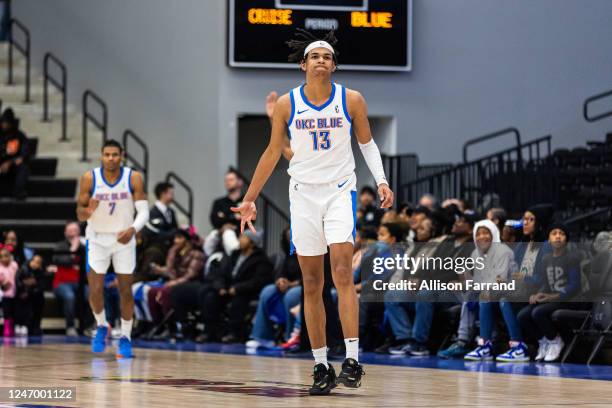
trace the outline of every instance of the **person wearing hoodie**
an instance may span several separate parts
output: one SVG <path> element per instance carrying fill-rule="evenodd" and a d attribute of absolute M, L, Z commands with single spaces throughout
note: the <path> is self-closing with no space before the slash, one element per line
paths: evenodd
<path fill-rule="evenodd" d="M 535 360 L 540 361 L 552 362 L 558 359 L 563 348 L 564 343 L 551 317 L 554 312 L 559 309 L 567 308 L 566 302 L 579 293 L 581 285 L 580 262 L 579 256 L 567 250 L 569 231 L 566 225 L 559 223 L 555 223 L 550 227 L 548 237 L 554 252 L 545 255 L 542 260 L 542 268 L 545 272 L 545 279 L 538 291 L 529 298 L 529 305 L 524 307 L 518 314 L 518 318 L 525 331 L 536 335 L 539 339 L 538 353 Z"/>
<path fill-rule="evenodd" d="M 249 303 L 257 298 L 263 287 L 274 280 L 272 265 L 262 248 L 263 242 L 263 233 L 260 229 L 257 233 L 247 229 L 239 238 L 239 249 L 235 250 L 227 259 L 220 272 L 213 282 L 213 290 L 206 292 L 202 301 L 202 315 L 209 341 L 216 338 L 220 329 L 222 312 L 227 306 L 228 312 L 228 334 L 221 339 L 223 343 L 236 343 L 244 341 L 245 318 L 249 309 Z"/>
<path fill-rule="evenodd" d="M 0 185 L 0 189 L 5 189 L 10 191 L 15 198 L 20 199 L 25 199 L 26 195 L 26 187 L 29 171 L 28 163 L 29 153 L 29 142 L 26 136 L 19 128 L 19 119 L 16 118 L 12 109 L 7 108 L 0 118 Z"/>
<path fill-rule="evenodd" d="M 472 254 L 472 258 L 483 258 L 484 268 L 474 269 L 473 276 L 474 281 L 480 283 L 492 283 L 507 280 L 513 269 L 514 255 L 512 250 L 506 245 L 501 243 L 499 229 L 490 219 L 477 222 L 474 228 L 474 241 L 477 247 Z M 479 304 L 480 320 L 480 335 L 477 348 L 465 355 L 464 359 L 474 361 L 493 360 L 493 346 L 491 341 L 494 321 L 494 312 L 493 308 L 497 303 L 490 300 L 490 293 L 481 291 Z M 510 349 L 506 352 L 497 356 L 496 360 L 502 362 L 522 362 L 529 361 L 529 357 L 516 316 L 513 311 L 511 303 L 503 301 L 499 303 L 510 337 Z"/>

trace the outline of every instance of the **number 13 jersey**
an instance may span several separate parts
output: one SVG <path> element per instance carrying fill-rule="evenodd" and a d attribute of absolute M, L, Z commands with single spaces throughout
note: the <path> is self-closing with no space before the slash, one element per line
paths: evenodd
<path fill-rule="evenodd" d="M 292 110 L 288 125 L 288 134 L 293 155 L 289 165 L 288 172 L 293 179 L 301 183 L 310 184 L 330 183 L 351 176 L 355 168 L 354 158 L 351 146 L 351 122 L 346 103 L 346 90 L 344 86 L 331 82 L 332 88 L 329 99 L 322 105 L 316 106 L 310 103 L 305 95 L 304 85 L 290 90 L 290 97 Z"/>

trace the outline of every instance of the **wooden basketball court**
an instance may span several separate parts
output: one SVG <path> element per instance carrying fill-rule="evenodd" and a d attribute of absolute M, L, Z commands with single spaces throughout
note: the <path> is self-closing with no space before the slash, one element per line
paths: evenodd
<path fill-rule="evenodd" d="M 477 371 L 464 371 L 367 364 L 363 387 L 357 390 L 338 387 L 327 397 L 309 397 L 306 390 L 311 381 L 312 362 L 307 359 L 284 358 L 135 348 L 136 359 L 117 361 L 111 348 L 104 356 L 93 356 L 87 344 L 34 344 L 22 345 L 12 342 L 0 347 L 0 383 L 1 387 L 18 386 L 38 387 L 45 386 L 76 386 L 76 401 L 43 403 L 47 405 L 79 407 L 118 406 L 125 407 L 200 407 L 204 406 L 295 407 L 506 407 L 611 407 L 610 381 L 529 375 L 506 374 Z M 6 401 L 1 401 L 0 406 L 14 406 Z"/>

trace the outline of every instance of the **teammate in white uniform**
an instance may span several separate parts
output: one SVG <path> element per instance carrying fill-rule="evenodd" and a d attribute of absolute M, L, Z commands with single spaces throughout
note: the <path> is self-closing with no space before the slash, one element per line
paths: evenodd
<path fill-rule="evenodd" d="M 135 234 L 144 227 L 149 218 L 148 207 L 141 174 L 127 167 L 122 167 L 123 150 L 120 144 L 112 139 L 103 144 L 101 158 L 102 166 L 85 173 L 81 178 L 77 209 L 77 216 L 80 222 L 87 221 L 86 229 L 88 277 L 90 294 L 89 299 L 98 327 L 92 343 L 92 352 L 104 352 L 110 328 L 105 316 L 103 295 L 105 275 L 111 263 L 117 275 L 121 304 L 121 336 L 116 354 L 118 358 L 132 358 L 131 343 L 131 334 L 134 303 L 131 289 L 136 260 L 136 249 Z"/>
<path fill-rule="evenodd" d="M 356 180 L 354 172 L 355 165 L 351 147 L 351 129 L 355 133 L 366 162 L 377 183 L 382 208 L 389 208 L 393 203 L 393 194 L 387 183 L 379 151 L 371 136 L 365 100 L 359 93 L 332 82 L 331 75 L 336 68 L 335 36 L 330 32 L 324 40 L 318 40 L 306 31 L 300 30 L 299 35 L 303 40 L 293 40 L 287 43 L 295 52 L 289 58 L 299 62 L 301 68 L 306 74 L 306 83 L 279 98 L 273 112 L 271 141 L 261 157 L 241 206 L 232 210 L 241 213 L 241 231 L 246 224 L 250 229 L 257 212 L 254 202 L 277 163 L 285 147 L 285 138 L 289 136 L 292 155 L 288 171 L 291 177 L 289 186 L 292 244 L 297 253 L 303 277 L 305 318 L 315 360 L 314 383 L 309 392 L 314 395 L 328 394 L 338 383 L 355 388 L 360 386 L 363 370 L 358 361 L 358 303 L 351 269 L 356 219 Z M 327 362 L 325 331 L 325 311 L 322 300 L 323 276 L 323 259 L 329 245 L 333 280 L 338 293 L 339 311 L 347 353 L 341 372 L 337 378 L 333 369 Z"/>

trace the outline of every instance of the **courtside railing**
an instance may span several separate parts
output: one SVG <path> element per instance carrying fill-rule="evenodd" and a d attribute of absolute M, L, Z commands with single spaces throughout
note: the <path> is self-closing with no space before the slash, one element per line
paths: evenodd
<path fill-rule="evenodd" d="M 172 203 L 188 220 L 190 226 L 193 225 L 193 210 L 194 204 L 193 191 L 190 185 L 183 179 L 174 172 L 168 172 L 165 179 L 166 182 L 181 186 L 185 194 L 178 193 Z M 177 197 L 184 195 L 186 198 L 186 203 L 181 200 Z"/>

